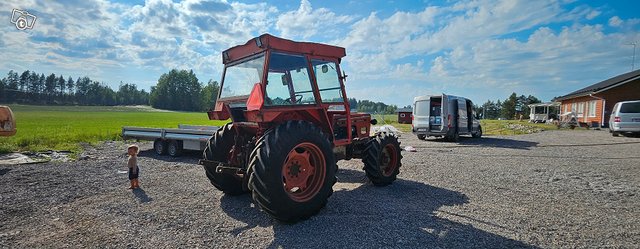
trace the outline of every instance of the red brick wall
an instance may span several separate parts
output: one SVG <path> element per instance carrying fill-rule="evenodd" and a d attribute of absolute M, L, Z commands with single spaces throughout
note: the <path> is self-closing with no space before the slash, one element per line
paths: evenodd
<path fill-rule="evenodd" d="M 622 101 L 636 100 L 640 100 L 640 79 L 636 79 L 621 86 L 596 94 L 596 96 L 606 99 L 605 110 L 605 123 L 608 123 L 611 112 L 615 103 Z"/>
<path fill-rule="evenodd" d="M 584 103 L 584 115 L 578 118 L 580 122 L 589 122 L 595 121 L 600 123 L 604 123 L 604 126 L 608 126 L 608 121 L 614 104 L 621 101 L 636 100 L 640 100 L 640 79 L 636 79 L 636 80 L 594 95 L 596 97 L 588 96 L 578 97 L 561 101 L 561 113 L 565 113 L 565 105 L 568 111 L 572 111 L 572 106 L 576 106 L 580 103 Z M 596 117 L 589 117 L 589 101 L 593 100 L 596 100 Z M 603 119 L 602 113 L 603 107 L 603 101 L 604 103 L 605 114 Z M 605 101 L 600 100 L 599 98 L 605 99 Z"/>

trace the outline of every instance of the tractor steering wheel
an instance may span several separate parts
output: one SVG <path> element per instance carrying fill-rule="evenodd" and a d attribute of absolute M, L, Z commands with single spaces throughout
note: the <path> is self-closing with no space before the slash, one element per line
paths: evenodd
<path fill-rule="evenodd" d="M 303 96 L 301 95 L 296 94 L 295 97 L 295 102 L 292 102 L 292 98 L 291 97 L 286 99 L 285 102 L 288 102 L 292 104 L 297 104 L 302 102 L 302 100 Z"/>

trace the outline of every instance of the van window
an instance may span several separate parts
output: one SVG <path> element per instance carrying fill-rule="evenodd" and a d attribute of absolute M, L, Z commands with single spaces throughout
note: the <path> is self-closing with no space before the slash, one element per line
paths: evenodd
<path fill-rule="evenodd" d="M 427 101 L 419 101 L 415 103 L 415 111 L 414 109 L 415 116 L 428 116 L 429 110 L 429 102 Z"/>
<path fill-rule="evenodd" d="M 640 113 L 640 102 L 635 102 L 631 103 L 623 103 L 620 108 L 620 113 Z"/>

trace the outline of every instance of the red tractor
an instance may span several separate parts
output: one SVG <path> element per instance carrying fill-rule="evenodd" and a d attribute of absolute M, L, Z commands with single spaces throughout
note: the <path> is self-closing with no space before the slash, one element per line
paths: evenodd
<path fill-rule="evenodd" d="M 393 182 L 399 172 L 402 157 L 398 139 L 395 135 L 384 133 L 370 134 L 370 125 L 376 122 L 369 114 L 351 112 L 344 85 L 345 75 L 341 72 L 339 63 L 346 54 L 344 48 L 316 43 L 296 42 L 264 34 L 247 42 L 224 51 L 222 55 L 225 66 L 218 98 L 214 108 L 207 113 L 211 120 L 232 120 L 213 135 L 204 151 L 204 158 L 201 162 L 212 185 L 227 194 L 236 195 L 250 192 L 255 203 L 276 219 L 287 222 L 293 222 L 310 217 L 324 207 L 336 181 L 337 160 L 361 158 L 364 164 L 364 172 L 375 186 L 384 186 Z"/>

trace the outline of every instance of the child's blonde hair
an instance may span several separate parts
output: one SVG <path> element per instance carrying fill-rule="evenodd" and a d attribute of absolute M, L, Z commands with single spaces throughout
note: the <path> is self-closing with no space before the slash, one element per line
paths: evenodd
<path fill-rule="evenodd" d="M 137 155 L 139 151 L 139 147 L 135 144 L 131 144 L 130 147 L 129 145 L 127 151 L 131 150 L 132 148 L 135 149 L 135 154 Z"/>

